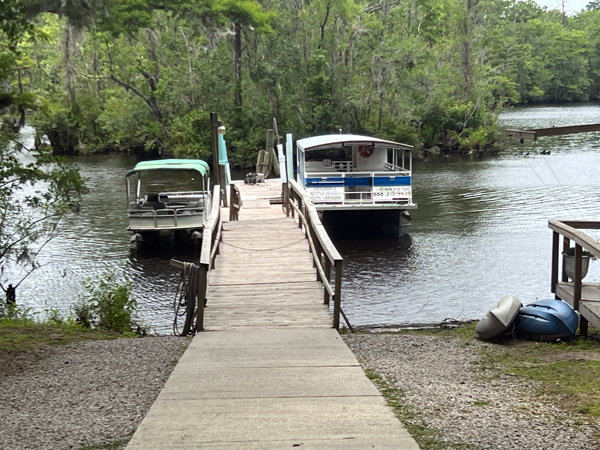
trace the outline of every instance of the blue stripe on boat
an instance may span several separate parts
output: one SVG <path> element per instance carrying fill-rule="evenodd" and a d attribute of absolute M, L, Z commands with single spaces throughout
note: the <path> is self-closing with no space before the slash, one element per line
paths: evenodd
<path fill-rule="evenodd" d="M 373 180 L 373 186 L 411 186 L 411 177 L 375 177 Z"/>

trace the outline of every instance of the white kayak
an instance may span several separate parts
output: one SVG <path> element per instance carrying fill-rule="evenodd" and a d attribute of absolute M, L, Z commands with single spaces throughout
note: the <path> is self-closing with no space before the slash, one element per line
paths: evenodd
<path fill-rule="evenodd" d="M 520 301 L 516 296 L 508 295 L 501 299 L 497 305 L 491 308 L 481 320 L 480 320 L 475 329 L 481 339 L 490 339 L 496 337 L 509 328 L 519 313 L 521 306 L 522 306 Z"/>

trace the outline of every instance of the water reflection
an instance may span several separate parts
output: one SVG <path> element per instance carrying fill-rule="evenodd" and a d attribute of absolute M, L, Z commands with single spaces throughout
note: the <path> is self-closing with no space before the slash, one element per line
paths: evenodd
<path fill-rule="evenodd" d="M 179 272 L 168 264 L 172 256 L 189 261 L 196 256 L 194 250 L 174 247 L 168 243 L 151 252 L 131 252 L 129 245 L 130 234 L 127 230 L 127 221 L 124 174 L 136 164 L 137 158 L 126 155 L 92 155 L 77 158 L 77 162 L 90 190 L 89 194 L 85 196 L 81 210 L 66 233 L 48 244 L 40 258 L 41 268 L 35 271 L 19 288 L 19 304 L 38 310 L 46 308 L 56 309 L 67 315 L 70 308 L 83 293 L 82 282 L 87 279 L 101 276 L 108 270 L 115 272 L 121 280 L 133 282 L 133 295 L 137 299 L 140 317 L 157 332 L 168 334 L 173 317 L 171 306 L 174 289 L 179 279 Z M 4 276 L 16 278 L 21 274 L 8 272 Z"/>
<path fill-rule="evenodd" d="M 462 320 L 479 318 L 504 295 L 515 294 L 525 303 L 543 298 L 552 298 L 549 288 L 550 281 L 551 232 L 546 223 L 551 218 L 600 220 L 600 177 L 596 174 L 600 163 L 600 142 L 596 133 L 545 138 L 523 145 L 516 142 L 499 157 L 481 160 L 446 158 L 415 163 L 414 192 L 419 209 L 413 212 L 411 239 L 405 242 L 385 240 L 336 240 L 346 264 L 343 287 L 344 307 L 353 324 L 367 326 L 388 326 L 439 322 L 447 318 Z M 566 107 L 542 107 L 514 109 L 501 118 L 511 128 L 530 128 L 598 122 L 600 109 L 597 105 L 578 105 Z M 600 267 L 592 263 L 588 277 L 600 279 Z M 592 237 L 600 238 L 597 231 L 591 231 Z M 550 151 L 550 155 L 539 155 L 543 151 Z"/>

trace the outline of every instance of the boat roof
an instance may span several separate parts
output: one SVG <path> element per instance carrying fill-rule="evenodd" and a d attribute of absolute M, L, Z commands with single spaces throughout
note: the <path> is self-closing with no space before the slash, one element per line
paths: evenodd
<path fill-rule="evenodd" d="M 126 175 L 127 177 L 137 172 L 151 170 L 194 170 L 198 172 L 203 176 L 207 175 L 210 171 L 208 164 L 205 161 L 196 159 L 164 159 L 162 160 L 144 161 L 137 164 L 134 169 L 128 171 Z"/>
<path fill-rule="evenodd" d="M 331 134 L 329 135 L 315 136 L 297 140 L 297 146 L 305 151 L 321 150 L 333 147 L 356 145 L 371 145 L 389 148 L 398 148 L 412 151 L 413 147 L 409 145 L 381 139 L 373 137 L 349 134 Z"/>

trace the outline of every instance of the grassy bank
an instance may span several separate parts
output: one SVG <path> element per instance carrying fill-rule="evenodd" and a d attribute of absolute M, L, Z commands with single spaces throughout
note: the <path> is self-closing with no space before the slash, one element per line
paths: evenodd
<path fill-rule="evenodd" d="M 590 327 L 588 337 L 575 336 L 554 342 L 539 342 L 510 338 L 493 340 L 480 351 L 480 358 L 474 370 L 489 369 L 494 377 L 506 375 L 537 382 L 537 388 L 540 396 L 558 404 L 568 412 L 582 415 L 600 422 L 600 368 L 600 332 Z M 456 328 L 436 331 L 423 331 L 427 333 L 435 333 L 462 339 L 466 346 L 478 339 L 475 330 L 476 322 Z"/>
<path fill-rule="evenodd" d="M 75 323 L 67 322 L 62 323 L 45 320 L 40 322 L 29 319 L 18 318 L 14 319 L 0 318 L 0 352 L 5 352 L 20 353 L 29 351 L 42 350 L 50 346 L 66 344 L 76 341 L 96 339 L 112 339 L 122 336 L 119 333 L 101 330 L 92 330 L 81 326 Z"/>

